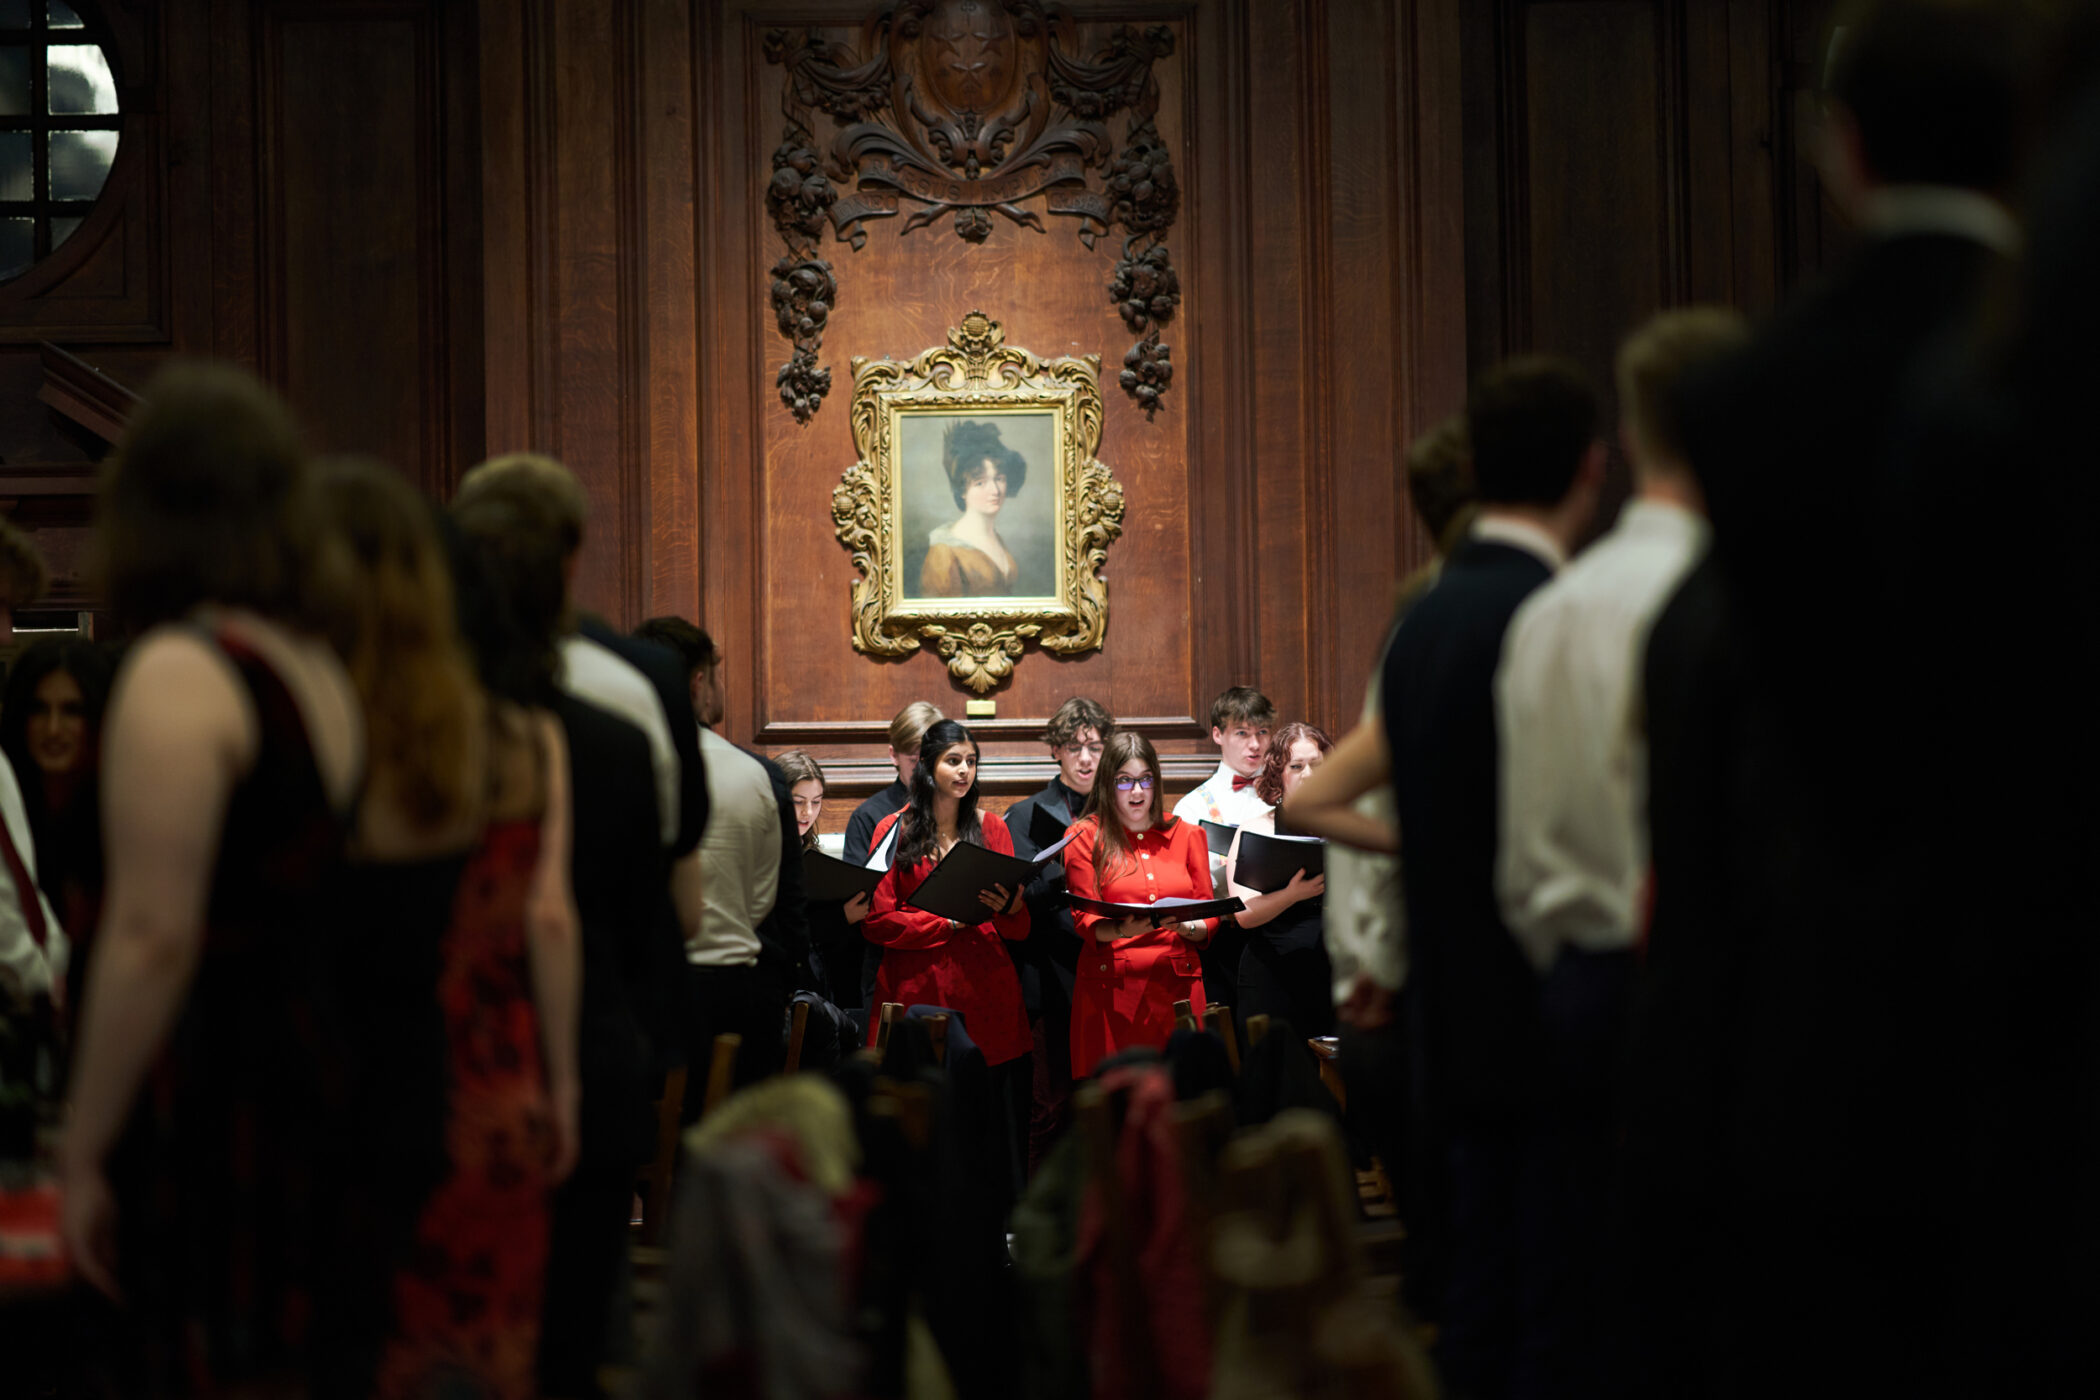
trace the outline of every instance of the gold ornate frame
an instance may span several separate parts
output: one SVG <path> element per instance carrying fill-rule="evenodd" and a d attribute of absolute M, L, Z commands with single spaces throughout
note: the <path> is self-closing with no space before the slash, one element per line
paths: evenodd
<path fill-rule="evenodd" d="M 835 530 L 860 573 L 851 597 L 855 649 L 877 656 L 905 656 L 932 642 L 957 679 L 981 696 L 1008 679 L 1027 641 L 1065 655 L 1101 648 L 1107 624 L 1107 589 L 1098 573 L 1108 545 L 1123 531 L 1123 489 L 1096 456 L 1103 422 L 1099 356 L 1068 356 L 1045 362 L 1026 350 L 1005 346 L 1003 325 L 974 310 L 949 332 L 947 345 L 926 350 L 910 362 L 854 357 L 850 422 L 859 459 L 833 491 Z M 906 599 L 903 585 L 903 511 L 899 445 L 900 422 L 913 414 L 1032 411 L 1055 413 L 1055 586 L 1050 600 Z"/>

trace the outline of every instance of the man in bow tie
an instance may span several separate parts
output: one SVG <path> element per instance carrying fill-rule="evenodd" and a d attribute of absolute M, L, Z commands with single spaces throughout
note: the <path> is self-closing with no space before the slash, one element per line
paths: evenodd
<path fill-rule="evenodd" d="M 1265 759 L 1276 712 L 1270 700 L 1252 687 L 1234 686 L 1221 693 L 1211 705 L 1212 741 L 1220 747 L 1222 760 L 1217 772 L 1176 804 L 1174 816 L 1192 822 L 1208 821 L 1234 827 L 1267 809 L 1252 787 Z"/>
<path fill-rule="evenodd" d="M 1220 747 L 1222 761 L 1214 774 L 1175 805 L 1174 817 L 1192 823 L 1208 821 L 1232 828 L 1269 809 L 1252 785 L 1264 762 L 1277 713 L 1270 699 L 1251 687 L 1234 686 L 1219 694 L 1211 706 L 1212 741 Z M 1202 950 L 1206 998 L 1213 1004 L 1231 1006 L 1237 995 L 1237 967 L 1245 935 L 1228 919 Z M 1225 889 L 1223 851 L 1214 849 L 1210 858 L 1214 888 Z"/>

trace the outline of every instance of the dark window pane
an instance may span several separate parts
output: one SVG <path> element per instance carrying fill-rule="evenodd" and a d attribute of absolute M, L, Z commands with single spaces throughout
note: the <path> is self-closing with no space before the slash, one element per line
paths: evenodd
<path fill-rule="evenodd" d="M 0 0 L 0 29 L 12 30 L 28 28 L 30 20 L 30 7 L 29 0 Z"/>
<path fill-rule="evenodd" d="M 33 221 L 28 218 L 0 218 L 0 280 L 11 278 L 27 270 L 33 260 Z"/>
<path fill-rule="evenodd" d="M 50 134 L 50 197 L 55 200 L 93 200 L 100 194 L 107 177 L 118 144 L 118 133 L 113 131 L 58 131 Z"/>
<path fill-rule="evenodd" d="M 31 51 L 25 46 L 0 46 L 0 115 L 29 115 L 31 107 Z"/>
<path fill-rule="evenodd" d="M 53 45 L 48 48 L 48 111 L 54 114 L 114 114 L 119 110 L 113 76 L 105 55 L 97 45 Z"/>
<path fill-rule="evenodd" d="M 51 220 L 52 248 L 54 252 L 85 220 L 80 217 L 55 217 Z"/>
<path fill-rule="evenodd" d="M 83 22 L 74 9 L 62 0 L 49 0 L 48 9 L 48 23 L 51 28 L 83 28 Z"/>
<path fill-rule="evenodd" d="M 32 135 L 22 132 L 0 132 L 0 201 L 29 201 L 34 199 Z"/>

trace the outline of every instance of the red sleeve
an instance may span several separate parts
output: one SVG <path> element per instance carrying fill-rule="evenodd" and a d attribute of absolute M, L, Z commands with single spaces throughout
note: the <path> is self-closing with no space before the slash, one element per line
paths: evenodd
<path fill-rule="evenodd" d="M 1212 879 L 1208 841 L 1199 824 L 1177 819 L 1175 839 L 1181 847 L 1185 864 L 1189 872 L 1196 899 L 1207 900 L 1217 897 Z M 1214 934 L 1223 920 L 1213 917 L 1199 921 L 1207 937 Z"/>
<path fill-rule="evenodd" d="M 1096 859 L 1099 827 L 1097 818 L 1086 818 L 1075 824 L 1075 835 L 1063 852 L 1068 893 L 1082 898 L 1101 899 Z M 1114 922 L 1103 915 L 1074 908 L 1072 912 L 1076 931 L 1088 948 L 1096 945 L 1096 930 L 1101 924 Z"/>
<path fill-rule="evenodd" d="M 903 902 L 931 870 L 933 863 L 929 859 L 908 872 L 894 867 L 886 873 L 874 892 L 870 912 L 863 925 L 864 935 L 869 942 L 888 947 L 920 949 L 944 946 L 950 931 L 948 919 L 914 908 L 906 907 Z"/>
<path fill-rule="evenodd" d="M 1008 941 L 1019 941 L 1027 938 L 1031 925 L 1030 915 L 1025 898 L 1014 911 L 995 916 L 991 923 L 1000 937 Z M 986 848 L 1007 855 L 1015 855 L 1013 842 L 1002 818 L 996 815 L 986 814 L 981 818 Z"/>

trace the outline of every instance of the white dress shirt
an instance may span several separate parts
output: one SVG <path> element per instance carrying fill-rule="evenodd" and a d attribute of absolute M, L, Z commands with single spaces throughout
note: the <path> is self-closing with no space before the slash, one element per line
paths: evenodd
<path fill-rule="evenodd" d="M 24 803 L 11 763 L 0 755 L 0 818 L 30 879 L 30 889 L 19 892 L 6 868 L 0 865 L 0 989 L 22 998 L 49 994 L 64 980 L 69 946 L 55 914 L 36 883 L 36 858 L 34 842 Z M 40 949 L 32 935 L 21 900 L 35 898 L 45 918 L 46 942 Z"/>
<path fill-rule="evenodd" d="M 1260 799 L 1251 782 L 1235 793 L 1233 786 L 1234 772 L 1222 763 L 1212 776 L 1180 800 L 1173 810 L 1174 817 L 1193 823 L 1208 820 L 1225 826 L 1238 827 L 1251 817 L 1270 810 L 1269 805 Z M 1113 782 L 1113 775 L 1106 775 L 1105 780 Z"/>
<path fill-rule="evenodd" d="M 1627 506 L 1611 531 L 1519 607 L 1506 636 L 1495 685 L 1501 756 L 1501 792 L 1497 887 L 1502 913 L 1513 935 L 1541 973 L 1550 968 L 1564 945 L 1597 952 L 1631 946 L 1648 858 L 1640 672 L 1647 636 L 1658 613 L 1705 546 L 1706 524 L 1678 505 L 1637 498 Z"/>
<path fill-rule="evenodd" d="M 1234 772 L 1222 763 L 1213 775 L 1177 803 L 1173 811 L 1175 818 L 1194 824 L 1206 820 L 1235 829 L 1254 817 L 1272 810 L 1257 794 L 1251 782 L 1234 792 Z M 1213 887 L 1220 890 L 1225 889 L 1225 855 L 1212 852 L 1210 859 Z M 1113 775 L 1104 775 L 1096 780 L 1113 782 Z"/>
<path fill-rule="evenodd" d="M 562 669 L 560 684 L 564 692 L 595 705 L 639 727 L 648 739 L 657 790 L 659 827 L 662 842 L 667 848 L 676 842 L 679 829 L 682 770 L 661 699 L 648 677 L 630 662 L 599 643 L 577 633 L 560 642 Z"/>
<path fill-rule="evenodd" d="M 1336 1002 L 1347 998 L 1358 975 L 1367 975 L 1378 987 L 1397 992 L 1406 978 L 1407 962 L 1401 862 L 1398 856 L 1360 850 L 1338 841 L 1329 841 L 1325 854 L 1326 887 L 1323 938 L 1331 962 Z M 1354 802 L 1354 811 L 1394 827 L 1399 823 L 1391 783 L 1381 781 Z M 1381 716 L 1382 652 L 1380 665 L 1373 667 L 1362 717 L 1366 723 L 1377 724 Z"/>
<path fill-rule="evenodd" d="M 698 851 L 703 875 L 700 932 L 687 938 L 687 956 L 690 963 L 707 966 L 749 965 L 757 961 L 761 945 L 756 931 L 776 901 L 782 845 L 781 815 L 769 775 L 761 762 L 704 727 L 699 734 L 709 798 L 709 819 Z"/>

